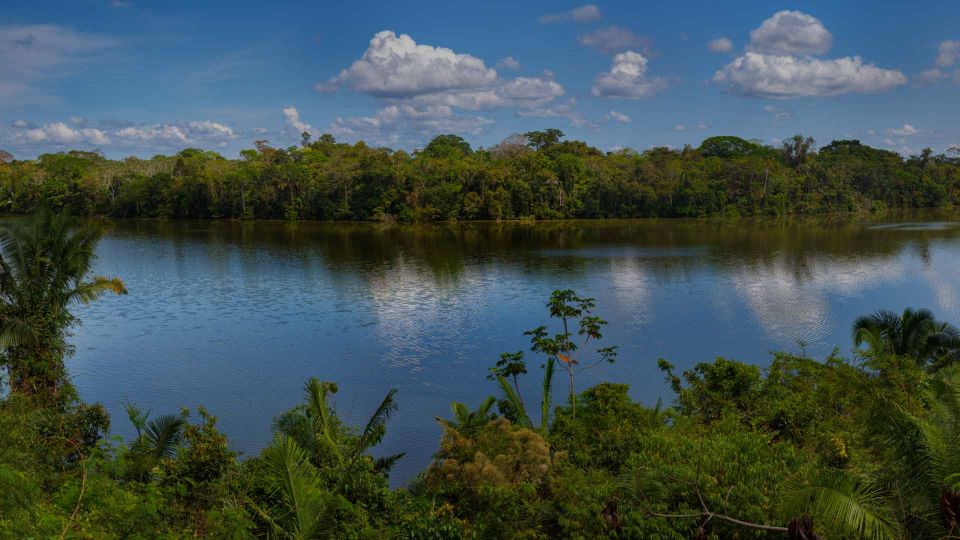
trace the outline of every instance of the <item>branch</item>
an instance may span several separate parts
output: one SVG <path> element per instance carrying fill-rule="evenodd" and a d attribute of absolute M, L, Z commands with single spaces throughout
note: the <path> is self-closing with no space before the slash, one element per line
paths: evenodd
<path fill-rule="evenodd" d="M 789 532 L 787 527 L 767 525 L 748 522 L 706 510 L 702 512 L 691 514 L 665 514 L 649 511 L 647 511 L 648 515 L 655 517 L 670 519 L 683 519 L 702 518 L 723 520 L 736 525 L 748 528 L 774 532 Z"/>

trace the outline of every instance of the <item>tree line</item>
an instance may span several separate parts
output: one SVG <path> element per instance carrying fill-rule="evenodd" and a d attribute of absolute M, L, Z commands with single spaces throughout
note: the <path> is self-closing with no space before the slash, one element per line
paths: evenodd
<path fill-rule="evenodd" d="M 44 205 L 78 214 L 123 217 L 404 221 L 736 216 L 830 213 L 955 205 L 960 199 L 960 147 L 935 156 L 929 149 L 907 159 L 894 152 L 869 147 L 856 140 L 838 140 L 818 148 L 812 138 L 796 135 L 777 148 L 731 136 L 710 137 L 697 148 L 602 151 L 583 142 L 564 140 L 562 130 L 549 129 L 512 136 L 494 147 L 475 149 L 457 135 L 439 135 L 414 153 L 365 145 L 337 143 L 330 134 L 314 139 L 305 132 L 300 146 L 279 149 L 257 140 L 254 149 L 242 150 L 238 159 L 227 159 L 212 151 L 185 149 L 174 155 L 111 160 L 98 153 L 78 151 L 44 154 L 33 160 L 0 159 L 0 211 L 24 213 Z"/>
<path fill-rule="evenodd" d="M 272 439 L 259 454 L 241 461 L 206 408 L 155 415 L 130 402 L 126 414 L 136 433 L 131 439 L 108 437 L 112 420 L 101 405 L 81 401 L 64 367 L 75 308 L 108 293 L 125 294 L 120 278 L 90 275 L 102 224 L 44 211 L 0 228 L 0 464 L 0 538 L 398 538 L 421 539 L 512 538 L 728 538 L 847 539 L 954 538 L 960 530 L 960 331 L 926 310 L 884 311 L 858 318 L 851 327 L 854 357 L 777 353 L 767 369 L 721 357 L 680 373 L 665 359 L 658 363 L 674 396 L 671 404 L 642 405 L 629 398 L 626 385 L 609 383 L 578 389 L 579 373 L 621 360 L 602 334 L 607 324 L 594 301 L 571 290 L 556 290 L 547 301 L 544 324 L 528 331 L 529 350 L 503 353 L 489 368 L 491 396 L 478 404 L 452 403 L 449 415 L 436 418 L 444 430 L 431 465 L 404 489 L 390 489 L 387 476 L 402 455 L 373 456 L 403 398 L 391 389 L 362 425 L 349 426 L 336 415 L 336 383 L 311 377 L 303 386 L 303 403 L 275 416 Z M 535 395 L 523 394 L 518 380 L 532 375 L 543 381 Z"/>

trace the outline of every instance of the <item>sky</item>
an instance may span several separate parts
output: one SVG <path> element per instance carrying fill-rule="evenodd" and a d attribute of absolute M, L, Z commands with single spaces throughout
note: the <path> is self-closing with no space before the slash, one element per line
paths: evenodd
<path fill-rule="evenodd" d="M 602 149 L 696 146 L 709 135 L 735 135 L 773 145 L 799 132 L 822 143 L 851 138 L 909 156 L 928 146 L 938 153 L 960 144 L 960 4 L 954 0 L 911 2 L 611 2 L 585 3 L 487 1 L 297 2 L 94 0 L 49 1 L 7 2 L 0 14 L 0 146 L 21 160 L 68 149 L 100 150 L 112 158 L 173 153 L 187 147 L 210 149 L 232 158 L 259 139 L 281 147 L 299 144 L 301 132 L 332 134 L 338 140 L 414 151 L 438 134 L 456 133 L 476 147 L 491 146 L 514 133 L 553 127 Z"/>

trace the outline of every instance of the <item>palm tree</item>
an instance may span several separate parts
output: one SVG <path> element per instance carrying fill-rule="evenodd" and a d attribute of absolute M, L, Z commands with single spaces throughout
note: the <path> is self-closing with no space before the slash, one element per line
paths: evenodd
<path fill-rule="evenodd" d="M 300 446 L 292 437 L 276 434 L 272 445 L 263 451 L 263 459 L 277 481 L 278 486 L 277 493 L 281 502 L 279 511 L 271 512 L 262 508 L 251 500 L 247 501 L 254 510 L 270 527 L 274 537 L 302 540 L 323 537 L 328 532 L 327 495 L 318 468 L 311 462 L 309 452 Z"/>
<path fill-rule="evenodd" d="M 337 384 L 330 382 L 324 382 L 312 376 L 305 385 L 305 403 L 279 416 L 274 423 L 275 430 L 292 439 L 302 448 L 310 453 L 313 463 L 320 467 L 333 466 L 344 470 L 382 440 L 386 432 L 386 421 L 398 408 L 395 399 L 396 389 L 391 389 L 360 432 L 354 435 L 342 424 L 327 402 L 328 397 L 337 392 Z M 386 473 L 406 453 L 400 453 L 374 460 L 374 469 Z"/>
<path fill-rule="evenodd" d="M 475 411 L 471 411 L 466 404 L 459 402 L 453 402 L 451 405 L 451 410 L 454 416 L 454 420 L 450 421 L 437 417 L 437 421 L 445 426 L 464 433 L 469 433 L 486 424 L 493 418 L 493 414 L 489 411 L 496 402 L 496 398 L 492 396 L 488 396 Z"/>
<path fill-rule="evenodd" d="M 904 515 L 903 519 L 918 537 L 957 537 L 960 533 L 960 454 L 957 450 L 960 446 L 960 366 L 954 365 L 938 371 L 920 387 L 919 393 L 926 404 L 927 412 L 918 414 L 899 407 L 890 407 L 890 417 L 887 422 L 889 443 L 894 461 L 895 486 Z"/>
<path fill-rule="evenodd" d="M 908 307 L 900 316 L 888 310 L 881 310 L 871 315 L 859 317 L 853 324 L 853 338 L 855 346 L 866 344 L 869 351 L 874 354 L 889 354 L 912 357 L 919 365 L 940 368 L 944 362 L 951 362 L 960 350 L 960 331 L 948 323 L 937 321 L 932 312 L 926 309 L 914 310 Z"/>
<path fill-rule="evenodd" d="M 148 477 L 152 469 L 161 459 L 173 457 L 182 440 L 183 430 L 186 420 L 182 415 L 169 414 L 149 420 L 150 413 L 131 403 L 126 403 L 126 409 L 129 419 L 137 431 L 137 435 L 130 447 L 131 460 L 129 474 L 135 478 L 144 479 Z"/>
<path fill-rule="evenodd" d="M 82 223 L 68 214 L 59 214 L 43 209 L 24 221 L 18 221 L 0 228 L 0 346 L 2 350 L 2 364 L 7 368 L 11 390 L 29 395 L 43 390 L 55 394 L 65 379 L 63 359 L 71 351 L 66 342 L 68 329 L 77 322 L 70 310 L 75 303 L 89 303 L 106 293 L 125 294 L 126 289 L 121 279 L 90 275 L 95 257 L 95 249 L 104 232 L 103 225 L 92 221 Z"/>

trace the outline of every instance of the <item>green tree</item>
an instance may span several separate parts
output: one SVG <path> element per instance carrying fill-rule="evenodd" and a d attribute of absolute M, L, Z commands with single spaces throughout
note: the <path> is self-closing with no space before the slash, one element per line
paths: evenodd
<path fill-rule="evenodd" d="M 960 347 L 960 331 L 948 323 L 937 321 L 930 310 L 906 308 L 900 316 L 888 310 L 881 310 L 871 315 L 859 317 L 853 324 L 853 340 L 856 347 L 867 344 L 867 350 L 874 355 L 890 354 L 914 358 L 918 365 L 939 368 L 946 362 L 954 361 Z"/>
<path fill-rule="evenodd" d="M 70 309 L 77 303 L 90 303 L 106 293 L 125 294 L 126 289 L 121 279 L 90 275 L 97 245 L 104 232 L 103 224 L 96 222 L 81 222 L 69 215 L 40 210 L 29 219 L 12 223 L 0 229 L 0 344 L 3 348 L 2 362 L 9 374 L 11 387 L 14 391 L 29 394 L 40 392 L 56 395 L 60 386 L 65 382 L 64 357 L 71 351 L 66 339 L 69 328 L 77 321 Z"/>
<path fill-rule="evenodd" d="M 531 131 L 524 134 L 527 138 L 528 144 L 538 151 L 549 147 L 558 144 L 560 139 L 564 137 L 564 133 L 560 130 L 555 128 L 549 128 L 549 129 L 538 131 Z"/>

